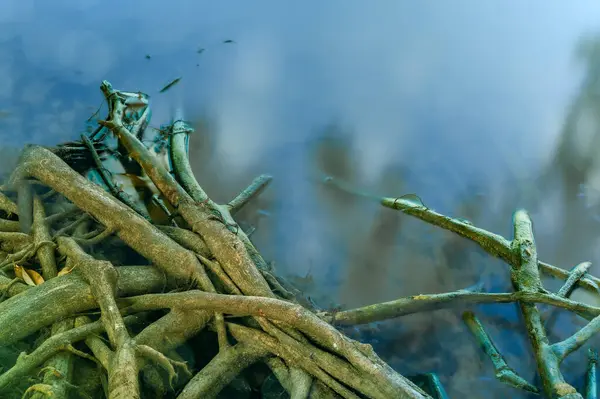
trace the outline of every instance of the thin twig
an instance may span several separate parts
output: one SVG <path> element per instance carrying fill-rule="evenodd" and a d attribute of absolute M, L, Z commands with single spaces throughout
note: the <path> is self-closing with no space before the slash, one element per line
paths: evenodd
<path fill-rule="evenodd" d="M 468 311 L 463 313 L 463 320 L 483 350 L 490 359 L 494 368 L 496 378 L 500 381 L 516 388 L 539 394 L 539 389 L 529 383 L 507 364 L 504 358 L 500 353 L 487 333 L 480 321 L 473 312 Z"/>
<path fill-rule="evenodd" d="M 247 203 L 257 196 L 269 185 L 272 180 L 272 176 L 263 174 L 254 179 L 251 184 L 233 199 L 228 203 L 229 211 L 233 215 L 243 208 Z"/>

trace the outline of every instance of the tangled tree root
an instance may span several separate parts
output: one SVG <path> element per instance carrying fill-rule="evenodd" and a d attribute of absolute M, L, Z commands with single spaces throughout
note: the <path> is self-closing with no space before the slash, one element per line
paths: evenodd
<path fill-rule="evenodd" d="M 36 397 L 68 397 L 75 391 L 112 398 L 175 397 L 182 399 L 217 397 L 226 387 L 249 383 L 245 370 L 254 367 L 255 373 L 274 376 L 292 398 L 422 398 L 446 396 L 436 377 L 431 377 L 434 387 L 425 390 L 392 369 L 376 355 L 371 346 L 349 339 L 335 327 L 365 323 L 460 304 L 518 302 L 523 314 L 543 385 L 541 390 L 523 379 L 509 367 L 472 311 L 464 314 L 465 322 L 494 363 L 497 378 L 507 384 L 554 398 L 582 398 L 560 373 L 560 362 L 570 353 L 582 346 L 600 327 L 600 309 L 567 299 L 575 285 L 597 293 L 599 280 L 587 274 L 588 263 L 570 272 L 538 261 L 530 218 L 523 210 L 514 215 L 515 234 L 512 242 L 462 220 L 450 218 L 428 209 L 416 196 L 381 199 L 381 203 L 475 241 L 486 251 L 510 264 L 515 292 L 491 294 L 469 289 L 444 294 L 420 295 L 341 312 L 322 311 L 301 296 L 297 290 L 274 273 L 234 219 L 235 214 L 262 191 L 272 178 L 262 175 L 226 205 L 212 202 L 193 176 L 187 156 L 187 139 L 192 130 L 182 121 L 174 121 L 162 138 L 168 142 L 171 170 L 166 170 L 141 140 L 150 117 L 147 104 L 142 110 L 130 110 L 131 98 L 147 101 L 145 94 L 117 91 L 106 81 L 100 86 L 109 106 L 109 114 L 92 135 L 53 151 L 39 146 L 26 147 L 15 170 L 0 196 L 0 247 L 5 255 L 1 261 L 0 344 L 27 348 L 27 337 L 39 337 L 33 347 L 22 353 L 0 377 L 0 392 Z M 111 132 L 118 140 L 118 149 L 113 151 L 128 172 L 144 178 L 162 195 L 153 197 L 168 222 L 159 223 L 144 204 L 116 186 L 100 155 L 110 151 L 103 141 Z M 563 342 L 549 344 L 537 302 L 567 309 L 592 321 L 585 327 Z M 175 350 L 197 336 L 213 339 L 209 345 L 194 348 L 194 356 L 185 359 Z M 541 272 L 567 281 L 557 295 L 541 287 Z M 590 355 L 589 384 L 595 386 L 596 356 Z M 330 177 L 324 182 L 349 192 L 348 188 Z M 87 179 L 94 172 L 102 185 Z M 187 363 L 202 358 L 200 368 Z M 135 259 L 133 265 L 121 265 L 124 259 Z M 28 379 L 36 374 L 41 380 Z"/>

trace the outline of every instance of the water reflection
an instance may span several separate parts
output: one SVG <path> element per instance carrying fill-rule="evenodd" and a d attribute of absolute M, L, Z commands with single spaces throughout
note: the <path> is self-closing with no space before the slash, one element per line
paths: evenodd
<path fill-rule="evenodd" d="M 252 7 L 240 2 L 174 2 L 168 7 L 150 0 L 141 8 L 125 4 L 107 18 L 112 2 L 63 2 L 50 6 L 44 2 L 4 0 L 0 6 L 0 161 L 4 172 L 16 161 L 17 148 L 30 142 L 48 145 L 76 139 L 100 102 L 99 82 L 106 78 L 123 90 L 149 92 L 155 127 L 170 120 L 172 108 L 183 103 L 197 130 L 191 141 L 192 167 L 203 187 L 218 202 L 226 202 L 257 175 L 266 171 L 276 178 L 271 188 L 239 217 L 258 228 L 253 237 L 265 256 L 302 284 L 309 295 L 323 306 L 356 306 L 421 293 L 452 291 L 484 280 L 487 290 L 507 290 L 510 285 L 504 264 L 490 258 L 471 243 L 363 199 L 327 189 L 315 179 L 316 172 L 334 175 L 361 190 L 391 196 L 417 192 L 429 206 L 510 238 L 510 219 L 516 207 L 527 207 L 533 215 L 541 259 L 567 268 L 586 259 L 595 263 L 590 272 L 599 274 L 598 243 L 600 204 L 600 168 L 596 160 L 599 136 L 597 115 L 600 56 L 598 42 L 592 35 L 577 50 L 584 77 L 570 64 L 578 36 L 596 26 L 600 7 L 589 1 L 563 8 L 556 4 L 511 2 L 495 6 L 466 1 L 443 5 L 438 3 L 380 2 L 375 8 L 356 2 L 292 5 L 258 0 Z M 466 332 L 456 310 L 409 316 L 373 327 L 383 330 L 374 346 L 404 373 L 438 371 L 451 397 L 476 396 L 493 388 L 495 397 L 518 397 L 515 391 L 487 379 L 492 369 Z M 532 382 L 534 369 L 516 310 L 509 305 L 481 306 L 482 319 L 512 366 Z M 577 354 L 568 360 L 575 380 L 584 360 Z M 160 88 L 178 75 L 183 80 L 161 95 Z M 269 217 L 257 217 L 259 210 L 269 210 Z"/>

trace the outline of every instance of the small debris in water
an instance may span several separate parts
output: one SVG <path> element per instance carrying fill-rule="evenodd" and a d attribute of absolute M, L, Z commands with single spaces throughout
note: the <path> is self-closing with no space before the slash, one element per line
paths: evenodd
<path fill-rule="evenodd" d="M 178 83 L 181 79 L 181 77 L 178 77 L 170 82 L 162 88 L 159 92 L 162 93 L 166 92 L 168 90 Z"/>

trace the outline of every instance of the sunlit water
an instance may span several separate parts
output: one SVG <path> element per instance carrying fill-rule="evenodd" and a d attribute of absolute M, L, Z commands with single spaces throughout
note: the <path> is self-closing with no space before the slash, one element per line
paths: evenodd
<path fill-rule="evenodd" d="M 106 78 L 118 89 L 149 93 L 155 126 L 168 122 L 175 107 L 183 105 L 186 118 L 197 123 L 191 150 L 197 179 L 218 202 L 225 202 L 260 173 L 271 173 L 275 180 L 257 208 L 263 210 L 254 239 L 267 259 L 275 261 L 279 272 L 293 279 L 324 306 L 357 306 L 407 295 L 455 290 L 483 281 L 488 289 L 509 290 L 506 265 L 491 259 L 469 243 L 363 199 L 331 193 L 318 183 L 319 171 L 340 174 L 359 189 L 388 196 L 417 192 L 428 206 L 444 213 L 469 218 L 480 226 L 511 237 L 511 213 L 519 206 L 531 207 L 541 259 L 568 268 L 583 260 L 597 261 L 596 192 L 600 192 L 591 182 L 567 205 L 581 210 L 581 220 L 574 221 L 567 235 L 562 224 L 566 205 L 557 188 L 536 196 L 538 177 L 550 162 L 570 104 L 582 80 L 583 71 L 572 55 L 579 38 L 599 29 L 600 6 L 593 2 L 475 2 L 341 1 L 292 3 L 271 1 L 172 2 L 61 1 L 3 0 L 0 6 L 0 157 L 6 173 L 23 143 L 50 145 L 77 138 L 86 128 L 85 122 L 103 101 L 98 86 Z M 438 372 L 451 397 L 526 397 L 490 378 L 493 370 L 462 324 L 459 311 L 437 311 L 379 324 L 360 338 L 372 342 L 381 355 L 402 373 Z M 476 309 L 511 366 L 532 382 L 535 368 L 514 305 L 496 305 Z M 585 366 L 582 356 L 574 355 L 563 365 L 571 381 L 580 389 Z M 180 75 L 182 81 L 166 93 L 158 93 L 163 85 Z M 557 336 L 563 338 L 574 328 L 564 326 Z"/>

